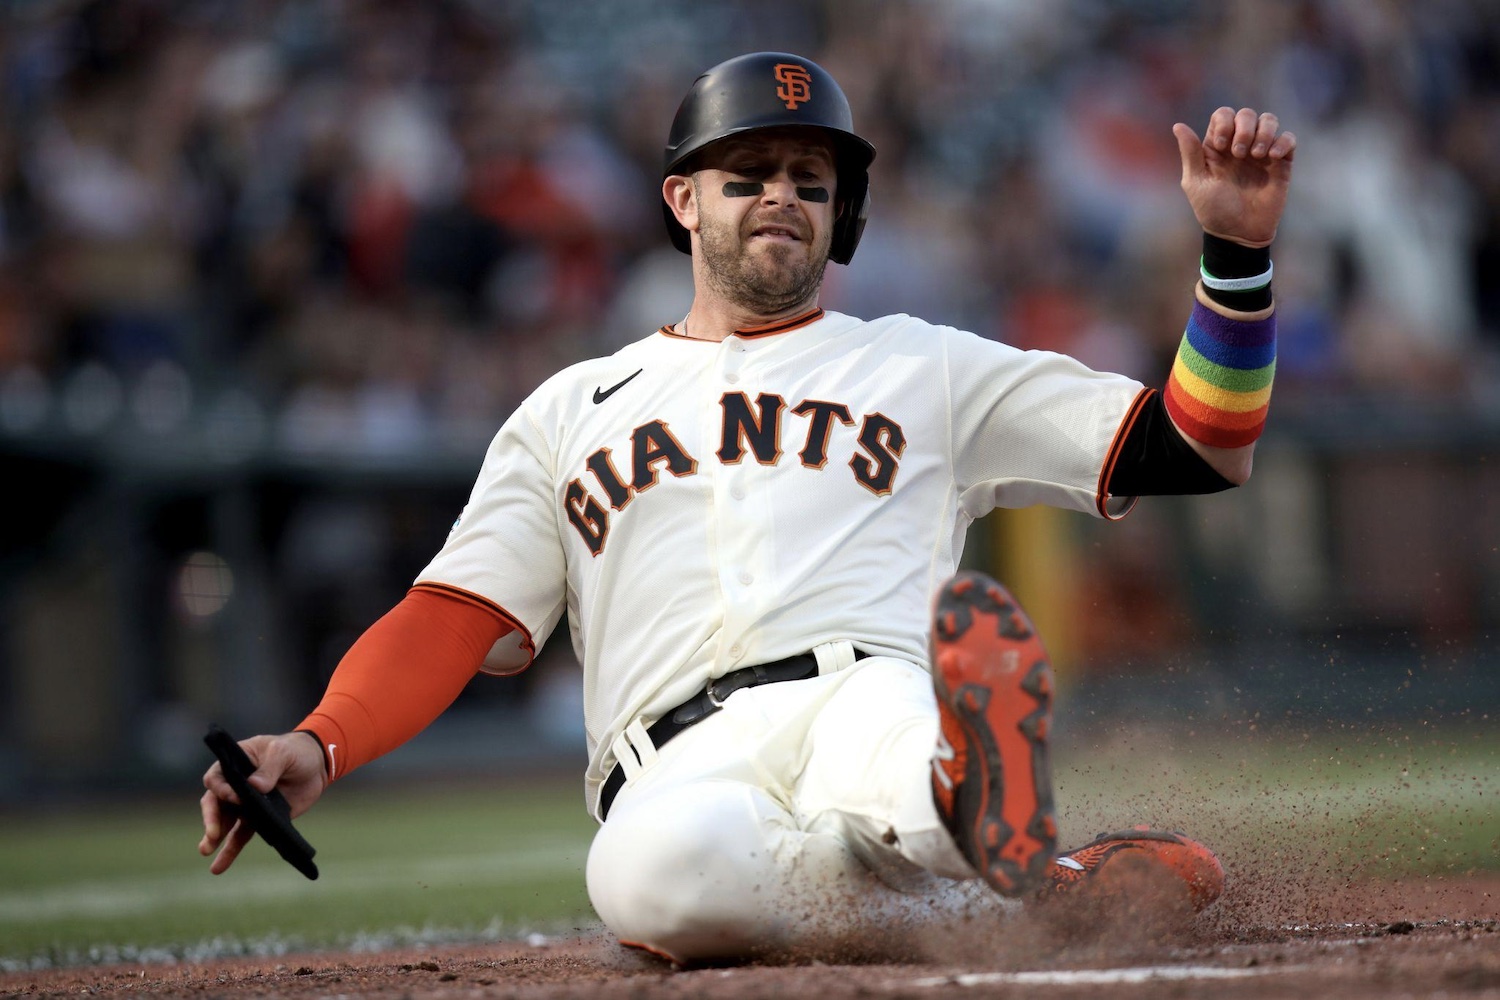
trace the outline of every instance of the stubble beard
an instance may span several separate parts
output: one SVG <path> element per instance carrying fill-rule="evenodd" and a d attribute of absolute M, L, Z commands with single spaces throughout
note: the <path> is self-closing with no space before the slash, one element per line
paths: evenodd
<path fill-rule="evenodd" d="M 819 237 L 811 254 L 804 254 L 804 244 L 764 245 L 753 251 L 741 240 L 739 231 L 735 227 L 702 217 L 700 221 L 699 235 L 705 275 L 715 290 L 729 301 L 758 315 L 775 316 L 815 301 L 826 269 L 831 235 L 826 232 Z"/>

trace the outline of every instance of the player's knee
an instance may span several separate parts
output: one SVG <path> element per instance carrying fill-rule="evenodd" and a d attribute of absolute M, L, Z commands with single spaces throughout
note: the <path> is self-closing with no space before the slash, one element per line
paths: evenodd
<path fill-rule="evenodd" d="M 730 783 L 708 783 L 670 790 L 633 803 L 613 814 L 595 837 L 587 862 L 587 888 L 596 912 L 621 940 L 648 945 L 685 960 L 741 951 L 753 943 L 762 922 L 757 897 L 771 898 L 775 861 L 763 836 L 768 824 L 754 801 L 754 789 Z"/>

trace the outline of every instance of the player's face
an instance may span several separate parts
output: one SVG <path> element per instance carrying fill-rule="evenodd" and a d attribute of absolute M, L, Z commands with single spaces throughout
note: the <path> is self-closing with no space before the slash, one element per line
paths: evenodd
<path fill-rule="evenodd" d="M 699 242 L 707 277 L 727 298 L 770 316 L 815 299 L 828 258 L 835 212 L 835 172 L 832 151 L 821 139 L 802 132 L 769 130 L 720 142 L 692 179 L 699 210 Z"/>

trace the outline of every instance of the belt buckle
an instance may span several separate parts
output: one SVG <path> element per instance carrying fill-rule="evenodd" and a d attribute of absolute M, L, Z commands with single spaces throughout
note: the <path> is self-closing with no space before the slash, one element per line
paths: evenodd
<path fill-rule="evenodd" d="M 717 692 L 718 683 L 733 674 L 715 678 L 705 687 L 705 693 L 710 704 L 716 709 L 722 709 L 728 697 L 737 691 L 739 687 L 733 688 L 721 697 Z"/>

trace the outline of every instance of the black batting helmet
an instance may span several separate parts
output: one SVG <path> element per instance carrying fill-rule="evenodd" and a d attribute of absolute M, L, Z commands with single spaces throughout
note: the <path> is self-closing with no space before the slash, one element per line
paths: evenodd
<path fill-rule="evenodd" d="M 681 171 L 687 160 L 715 141 L 755 130 L 799 125 L 820 130 L 834 143 L 840 209 L 834 224 L 829 259 L 847 265 L 860 240 L 868 212 L 868 168 L 876 153 L 872 145 L 853 132 L 852 114 L 847 98 L 833 77 L 811 60 L 790 53 L 760 52 L 738 56 L 712 67 L 697 78 L 676 112 L 665 150 L 664 178 Z M 691 238 L 664 202 L 664 216 L 673 244 L 684 253 L 691 253 Z"/>

